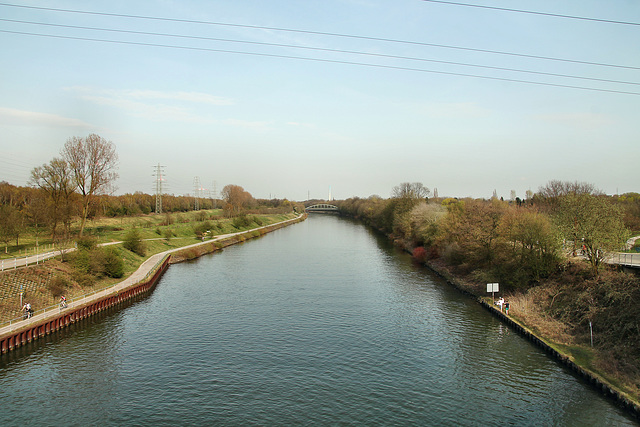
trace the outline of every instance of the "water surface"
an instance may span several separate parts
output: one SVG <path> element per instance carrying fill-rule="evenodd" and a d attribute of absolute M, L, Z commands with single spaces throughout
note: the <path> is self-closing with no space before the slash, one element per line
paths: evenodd
<path fill-rule="evenodd" d="M 306 221 L 192 262 L 171 266 L 151 296 L 126 308 L 72 328 L 0 358 L 0 425 L 21 425 L 26 420 L 37 425 L 437 425 L 537 425 L 547 426 L 634 425 L 633 421 L 608 401 L 474 303 L 362 226 L 334 216 L 313 215 Z"/>

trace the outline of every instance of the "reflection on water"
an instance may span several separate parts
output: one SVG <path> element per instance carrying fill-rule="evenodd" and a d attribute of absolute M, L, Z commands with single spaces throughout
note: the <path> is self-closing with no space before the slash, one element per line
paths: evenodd
<path fill-rule="evenodd" d="M 0 423 L 10 425 L 25 417 L 52 425 L 60 424 L 61 412 L 67 425 L 275 424 L 566 425 L 634 425 L 621 412 L 479 306 L 438 279 L 360 225 L 332 216 L 312 216 L 306 221 L 193 262 L 172 266 L 150 297 L 127 308 L 2 359 L 0 372 L 1 406 Z"/>

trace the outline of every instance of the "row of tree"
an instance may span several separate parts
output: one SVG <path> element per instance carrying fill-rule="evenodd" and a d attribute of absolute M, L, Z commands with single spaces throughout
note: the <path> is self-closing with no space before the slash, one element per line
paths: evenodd
<path fill-rule="evenodd" d="M 78 219 L 80 223 L 77 236 L 82 237 L 88 219 L 101 216 L 112 217 L 156 213 L 156 196 L 139 192 L 117 196 L 111 195 L 114 189 L 113 185 L 118 176 L 117 171 L 118 156 L 114 144 L 95 134 L 91 134 L 86 137 L 70 137 L 62 148 L 59 156 L 32 170 L 27 187 L 19 187 L 0 181 L 0 239 L 5 245 L 5 252 L 11 240 L 18 246 L 21 236 L 28 230 L 32 230 L 37 234 L 46 231 L 52 239 L 68 239 L 72 233 L 72 225 Z M 162 212 L 185 212 L 190 210 L 222 208 L 227 217 L 239 215 L 248 211 L 259 213 L 264 209 L 270 213 L 291 212 L 293 205 L 286 200 L 257 200 L 248 192 L 238 185 L 226 185 L 221 192 L 222 200 L 207 198 L 196 199 L 191 196 L 162 195 Z"/>
<path fill-rule="evenodd" d="M 527 286 L 547 276 L 556 269 L 563 254 L 583 255 L 588 259 L 595 275 L 610 251 L 622 250 L 630 232 L 625 225 L 625 219 L 633 219 L 640 204 L 640 198 L 632 194 L 618 198 L 605 196 L 590 184 L 552 181 L 524 203 L 507 202 L 494 198 L 488 200 L 460 199 L 428 200 L 429 190 L 420 183 L 404 183 L 394 188 L 390 199 L 371 197 L 367 199 L 352 198 L 338 203 L 342 210 L 414 247 L 421 247 L 425 257 L 444 257 L 452 264 L 482 276 L 484 280 L 496 281 L 513 286 Z"/>

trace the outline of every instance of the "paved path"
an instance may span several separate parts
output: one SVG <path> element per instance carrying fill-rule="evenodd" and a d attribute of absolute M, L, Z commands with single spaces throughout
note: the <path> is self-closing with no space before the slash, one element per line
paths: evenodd
<path fill-rule="evenodd" d="M 212 239 L 186 246 L 165 251 L 151 256 L 141 264 L 139 268 L 123 281 L 113 286 L 109 287 L 97 292 L 68 302 L 68 307 L 63 310 L 67 310 L 84 305 L 92 301 L 101 299 L 113 293 L 118 292 L 138 283 L 143 280 L 166 255 L 189 248 L 198 246 L 225 239 L 234 236 L 277 225 L 295 221 L 300 218 L 301 215 L 295 218 L 264 226 L 249 230 L 221 235 L 219 235 Z M 39 310 L 29 319 L 14 319 L 10 321 L 4 326 L 0 328 L 0 337 L 30 323 L 38 323 L 43 321 L 48 318 L 56 317 L 63 309 L 55 307 L 51 307 L 47 310 Z M 114 244 L 117 242 L 111 242 L 110 244 Z"/>

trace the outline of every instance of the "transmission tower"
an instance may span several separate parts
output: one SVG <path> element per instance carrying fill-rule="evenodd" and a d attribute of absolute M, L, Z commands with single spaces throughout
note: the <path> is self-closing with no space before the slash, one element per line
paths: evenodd
<path fill-rule="evenodd" d="M 194 206 L 194 210 L 199 210 L 200 208 L 199 201 L 201 188 L 199 176 L 195 176 L 197 177 L 194 177 L 194 195 L 195 201 Z"/>
<path fill-rule="evenodd" d="M 214 209 L 217 209 L 217 184 L 215 180 L 214 180 L 212 184 L 213 192 L 212 197 L 213 199 Z"/>
<path fill-rule="evenodd" d="M 162 197 L 163 191 L 162 184 L 164 180 L 164 169 L 163 171 L 164 166 L 162 166 L 158 163 L 155 167 L 155 171 L 154 175 L 156 178 L 155 192 L 156 200 L 156 205 L 155 212 L 158 214 L 162 213 Z"/>

